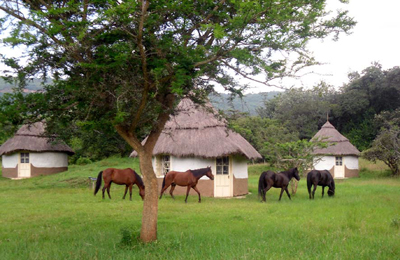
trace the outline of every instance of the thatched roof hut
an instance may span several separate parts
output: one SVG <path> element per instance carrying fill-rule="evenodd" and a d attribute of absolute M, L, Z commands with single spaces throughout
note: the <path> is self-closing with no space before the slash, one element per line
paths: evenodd
<path fill-rule="evenodd" d="M 318 170 L 329 170 L 332 175 L 336 178 L 340 178 L 355 177 L 359 176 L 359 170 L 358 157 L 360 156 L 360 152 L 355 146 L 351 144 L 349 140 L 338 132 L 332 124 L 328 120 L 322 127 L 314 136 L 311 140 L 317 140 L 324 141 L 328 143 L 328 147 L 324 148 L 318 148 L 314 150 L 314 154 L 321 156 L 321 160 L 315 161 L 314 168 Z"/>
<path fill-rule="evenodd" d="M 314 151 L 315 154 L 334 155 L 352 155 L 359 156 L 360 152 L 355 146 L 351 144 L 349 140 L 337 131 L 333 125 L 328 121 L 327 121 L 318 132 L 314 135 L 313 139 L 319 139 L 322 141 L 328 142 L 328 148 L 319 148 Z"/>
<path fill-rule="evenodd" d="M 225 119 L 219 117 L 214 108 L 208 103 L 203 107 L 195 104 L 190 99 L 186 98 L 179 103 L 174 114 L 166 124 L 157 142 L 153 151 L 153 155 L 168 154 L 178 157 L 193 157 L 212 158 L 230 155 L 242 155 L 249 159 L 256 159 L 262 157 L 241 135 L 227 128 L 227 123 Z M 137 152 L 133 152 L 130 156 L 136 156 Z"/>
<path fill-rule="evenodd" d="M 160 184 L 165 173 L 172 170 L 177 171 L 183 171 L 210 166 L 215 177 L 214 181 L 208 180 L 200 180 L 197 186 L 202 192 L 202 196 L 229 197 L 246 194 L 248 193 L 247 182 L 248 177 L 247 166 L 247 160 L 261 158 L 261 156 L 242 136 L 228 128 L 226 120 L 220 117 L 210 103 L 203 106 L 198 105 L 194 103 L 189 99 L 185 97 L 178 105 L 174 113 L 166 124 L 153 150 L 153 167 L 159 179 Z M 187 189 L 181 189 L 177 187 L 175 193 L 185 193 Z M 137 156 L 135 150 L 130 156 Z"/>
<path fill-rule="evenodd" d="M 38 122 L 31 125 L 23 125 L 16 133 L 13 138 L 7 140 L 4 144 L 0 146 L 0 156 L 4 154 L 5 155 L 21 151 L 42 152 L 64 152 L 69 155 L 73 155 L 74 151 L 68 146 L 60 141 L 53 143 L 45 135 L 45 124 L 42 122 Z"/>
<path fill-rule="evenodd" d="M 42 122 L 38 122 L 30 125 L 24 125 L 16 132 L 15 136 L 6 141 L 3 145 L 0 146 L 0 156 L 2 156 L 2 169 L 3 177 L 16 178 L 26 178 L 46 174 L 50 174 L 68 170 L 68 155 L 72 155 L 75 153 L 71 148 L 61 141 L 51 142 L 51 139 L 45 136 L 45 124 Z"/>

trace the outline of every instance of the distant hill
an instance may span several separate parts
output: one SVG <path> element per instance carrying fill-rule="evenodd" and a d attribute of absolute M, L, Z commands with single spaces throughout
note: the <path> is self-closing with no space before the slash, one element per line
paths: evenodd
<path fill-rule="evenodd" d="M 265 92 L 254 94 L 250 94 L 244 95 L 242 99 L 236 97 L 231 103 L 229 100 L 229 94 L 220 93 L 217 95 L 210 95 L 210 100 L 214 107 L 220 110 L 228 111 L 231 110 L 235 110 L 248 113 L 251 115 L 256 115 L 256 108 L 264 105 L 262 101 L 270 99 L 281 92 L 273 91 L 271 92 Z M 35 79 L 28 82 L 25 93 L 34 92 L 42 89 L 42 79 Z M 6 80 L 0 78 L 0 96 L 4 93 L 12 92 L 12 88 L 17 86 L 4 81 Z"/>
<path fill-rule="evenodd" d="M 244 95 L 241 100 L 238 96 L 230 102 L 229 99 L 229 94 L 220 93 L 217 95 L 210 95 L 210 100 L 214 107 L 218 109 L 226 111 L 231 110 L 237 110 L 241 112 L 245 112 L 251 115 L 256 115 L 256 108 L 264 105 L 264 101 L 271 99 L 277 95 L 282 92 L 275 91 L 270 92 L 263 92 L 254 94 L 250 94 Z"/>
<path fill-rule="evenodd" d="M 30 80 L 27 82 L 26 91 L 24 91 L 28 93 L 31 92 L 35 92 L 42 89 L 43 88 L 41 79 L 32 79 L 34 80 Z M 0 78 L 0 94 L 12 92 L 12 88 L 16 87 L 18 85 L 14 84 L 11 84 L 3 79 L 4 78 Z"/>

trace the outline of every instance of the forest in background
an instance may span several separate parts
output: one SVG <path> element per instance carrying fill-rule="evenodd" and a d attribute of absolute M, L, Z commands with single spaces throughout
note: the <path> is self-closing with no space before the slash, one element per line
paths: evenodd
<path fill-rule="evenodd" d="M 265 160 L 272 162 L 277 161 L 278 146 L 286 143 L 300 145 L 302 140 L 310 140 L 324 123 L 328 120 L 361 151 L 365 151 L 371 148 L 374 142 L 384 129 L 398 132 L 400 113 L 400 67 L 395 67 L 384 71 L 379 64 L 374 64 L 359 73 L 355 72 L 349 75 L 349 82 L 339 89 L 329 86 L 324 83 L 309 89 L 301 88 L 287 90 L 283 92 L 270 92 L 246 95 L 239 97 L 232 98 L 227 94 L 210 95 L 210 99 L 213 104 L 228 120 L 230 127 L 234 129 L 247 139 L 263 156 Z M 77 153 L 72 159 L 87 158 L 91 160 L 98 160 L 116 154 L 126 156 L 131 152 L 131 148 L 126 143 L 116 132 L 111 123 L 103 126 L 103 131 L 93 131 L 89 128 L 79 127 L 81 122 L 75 122 L 77 126 L 74 131 L 59 134 Z M 15 95 L 3 95 L 0 100 L 0 143 L 2 143 L 14 134 L 17 128 L 26 121 L 27 115 L 19 112 L 22 106 L 29 106 L 30 96 L 41 95 L 40 91 L 26 94 L 19 98 L 24 102 L 15 102 Z M 40 90 L 40 80 L 34 80 L 26 88 L 32 91 Z M 5 90 L 8 86 L 2 81 L 0 85 L 0 90 Z M 286 153 L 294 148 L 283 147 Z M 145 128 L 141 136 L 146 137 Z"/>

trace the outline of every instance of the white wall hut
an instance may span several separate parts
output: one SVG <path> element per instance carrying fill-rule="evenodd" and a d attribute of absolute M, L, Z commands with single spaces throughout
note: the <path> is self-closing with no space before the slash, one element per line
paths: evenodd
<path fill-rule="evenodd" d="M 249 159 L 254 159 L 261 158 L 261 155 L 239 134 L 227 128 L 226 120 L 217 117 L 215 109 L 208 102 L 204 107 L 194 104 L 190 99 L 185 98 L 177 106 L 175 115 L 171 116 L 157 142 L 153 151 L 153 167 L 158 179 L 159 188 L 161 189 L 161 184 L 165 173 L 169 171 L 185 171 L 189 169 L 197 169 L 211 166 L 214 177 L 214 182 L 206 177 L 199 179 L 198 188 L 202 196 L 217 197 L 230 197 L 248 194 L 248 172 L 247 163 Z M 185 194 L 187 188 L 176 186 L 174 194 Z M 137 152 L 132 152 L 131 157 L 136 156 Z M 190 190 L 191 194 L 195 194 L 194 190 Z M 167 189 L 165 194 L 169 194 Z"/>
<path fill-rule="evenodd" d="M 355 146 L 351 144 L 349 140 L 338 132 L 332 124 L 328 120 L 316 134 L 312 139 L 319 139 L 328 142 L 328 148 L 318 148 L 314 150 L 314 154 L 321 155 L 322 157 L 320 161 L 314 164 L 314 169 L 319 170 L 327 170 L 331 173 L 334 178 L 340 178 L 359 177 L 359 163 L 358 159 L 360 155 L 359 150 Z"/>
<path fill-rule="evenodd" d="M 61 172 L 68 170 L 68 155 L 73 155 L 74 153 L 72 149 L 65 144 L 59 142 L 54 144 L 50 142 L 49 138 L 44 137 L 45 128 L 45 124 L 41 122 L 38 122 L 30 125 L 23 125 L 12 138 L 8 140 L 0 146 L 0 154 L 2 157 L 2 176 L 9 178 L 28 178 L 42 175 L 46 175 Z"/>

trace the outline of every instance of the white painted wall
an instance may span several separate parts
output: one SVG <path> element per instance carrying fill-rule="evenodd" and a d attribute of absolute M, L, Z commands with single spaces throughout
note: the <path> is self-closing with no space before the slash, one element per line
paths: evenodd
<path fill-rule="evenodd" d="M 68 155 L 64 153 L 44 152 L 42 153 L 30 153 L 30 161 L 32 165 L 38 168 L 43 168 L 62 167 L 67 167 L 68 165 Z"/>
<path fill-rule="evenodd" d="M 191 158 L 183 157 L 185 158 L 170 156 L 170 166 L 171 170 L 176 171 L 185 171 L 189 169 L 197 169 L 206 167 L 211 166 L 212 172 L 214 176 L 216 172 L 216 163 L 215 158 Z M 229 158 L 231 158 L 232 162 L 233 175 L 239 179 L 248 178 L 248 174 L 247 159 L 243 157 L 239 156 L 233 156 Z M 156 157 L 153 157 L 152 161 L 153 165 L 153 168 L 156 172 L 157 162 Z M 208 177 L 203 176 L 202 179 L 208 179 Z M 159 178 L 163 178 L 163 176 L 158 176 Z"/>
<path fill-rule="evenodd" d="M 199 158 L 183 158 L 171 156 L 171 170 L 178 171 L 186 171 L 190 169 L 194 169 L 205 168 L 209 166 L 211 166 L 212 172 L 214 176 L 216 171 L 215 159 Z M 200 179 L 208 179 L 208 177 L 204 176 Z"/>
<path fill-rule="evenodd" d="M 335 164 L 335 156 L 324 156 L 318 163 L 314 164 L 314 169 L 317 170 L 330 170 Z"/>
<path fill-rule="evenodd" d="M 243 157 L 237 156 L 232 156 L 232 164 L 233 174 L 235 178 L 240 179 L 247 179 L 248 177 L 248 172 L 247 159 Z"/>
<path fill-rule="evenodd" d="M 64 167 L 68 167 L 68 155 L 64 153 L 59 153 L 49 152 L 39 153 L 29 152 L 29 160 L 32 165 L 38 168 L 43 168 Z M 2 155 L 2 164 L 3 168 L 14 168 L 18 165 L 19 159 L 19 152 L 11 155 Z"/>
<path fill-rule="evenodd" d="M 335 166 L 335 156 L 324 156 L 321 161 L 320 161 L 316 164 L 314 164 L 314 168 L 317 170 L 328 170 Z M 345 166 L 349 169 L 359 169 L 359 161 L 357 156 L 343 156 L 343 162 Z"/>
<path fill-rule="evenodd" d="M 16 168 L 18 164 L 19 159 L 19 155 L 17 152 L 16 154 L 6 155 L 2 155 L 2 167 L 5 168 Z"/>
<path fill-rule="evenodd" d="M 344 156 L 344 160 L 345 166 L 349 169 L 359 169 L 359 161 L 357 156 L 346 156 L 345 158 Z"/>

